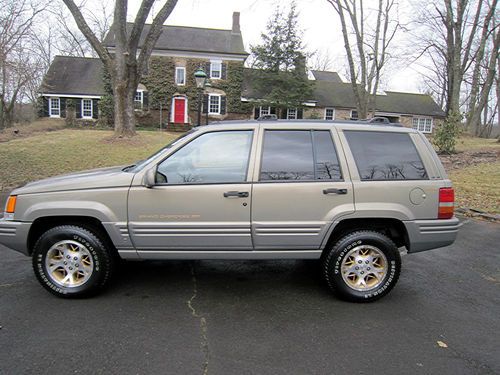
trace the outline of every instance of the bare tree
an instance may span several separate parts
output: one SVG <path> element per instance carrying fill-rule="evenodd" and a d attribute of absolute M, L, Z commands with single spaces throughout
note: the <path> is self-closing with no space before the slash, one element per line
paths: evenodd
<path fill-rule="evenodd" d="M 115 42 L 114 51 L 110 52 L 99 39 L 89 25 L 80 8 L 75 4 L 74 0 L 63 0 L 73 16 L 78 27 L 102 61 L 110 75 L 114 98 L 114 110 L 115 136 L 135 136 L 134 97 L 143 70 L 162 31 L 162 26 L 177 4 L 177 0 L 167 0 L 155 16 L 142 45 L 139 49 L 139 41 L 144 30 L 144 26 L 155 0 L 143 0 L 134 21 L 129 30 L 127 30 L 127 18 L 128 0 L 116 0 L 115 4 L 112 31 Z"/>
<path fill-rule="evenodd" d="M 375 100 L 383 69 L 389 56 L 389 48 L 400 26 L 394 15 L 397 4 L 395 0 L 378 0 L 378 6 L 375 11 L 375 15 L 366 13 L 372 13 L 362 0 L 327 0 L 337 12 L 340 20 L 349 69 L 349 74 L 356 102 L 357 109 L 360 117 L 365 119 L 369 111 L 374 111 L 376 105 Z M 374 26 L 369 23 L 370 18 L 375 20 Z"/>
<path fill-rule="evenodd" d="M 308 60 L 309 68 L 313 70 L 324 71 L 331 71 L 334 65 L 333 63 L 333 59 L 328 50 L 318 49 L 311 53 Z"/>
<path fill-rule="evenodd" d="M 33 79 L 34 72 L 37 64 L 31 59 L 31 52 L 29 48 L 29 42 L 33 29 L 33 24 L 37 16 L 43 11 L 43 7 L 38 3 L 27 0 L 0 0 L 0 118 L 0 131 L 11 124 L 13 120 L 13 114 L 16 102 L 23 93 L 27 82 Z"/>

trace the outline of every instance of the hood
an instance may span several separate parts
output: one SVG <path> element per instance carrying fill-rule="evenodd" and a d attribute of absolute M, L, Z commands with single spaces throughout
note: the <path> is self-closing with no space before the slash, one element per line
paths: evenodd
<path fill-rule="evenodd" d="M 106 188 L 130 186 L 133 178 L 134 174 L 129 172 L 122 172 L 123 166 L 115 167 L 95 169 L 57 176 L 29 183 L 24 186 L 14 190 L 11 194 L 21 195 L 26 194 L 71 190 Z"/>

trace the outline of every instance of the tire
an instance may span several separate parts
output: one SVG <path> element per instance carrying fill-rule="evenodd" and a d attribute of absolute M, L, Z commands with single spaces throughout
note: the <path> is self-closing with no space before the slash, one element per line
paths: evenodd
<path fill-rule="evenodd" d="M 105 246 L 106 242 L 103 236 L 97 231 L 74 225 L 64 225 L 55 227 L 42 234 L 34 246 L 33 255 L 33 267 L 36 277 L 43 287 L 56 296 L 66 298 L 76 298 L 94 295 L 105 287 L 110 280 L 115 263 L 115 259 L 109 249 Z"/>
<path fill-rule="evenodd" d="M 397 282 L 401 269 L 401 257 L 398 249 L 390 238 L 379 232 L 367 230 L 353 232 L 343 237 L 328 250 L 322 260 L 322 268 L 323 276 L 332 292 L 340 298 L 353 302 L 372 302 L 379 299 L 391 291 Z"/>

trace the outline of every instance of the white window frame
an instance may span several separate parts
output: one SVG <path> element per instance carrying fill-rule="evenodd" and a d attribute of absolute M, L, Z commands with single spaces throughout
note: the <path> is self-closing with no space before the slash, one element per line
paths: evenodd
<path fill-rule="evenodd" d="M 289 119 L 296 120 L 297 118 L 298 112 L 297 108 L 287 108 L 287 119 Z M 293 115 L 291 114 L 292 112 L 293 114 Z"/>
<path fill-rule="evenodd" d="M 324 120 L 331 121 L 335 120 L 335 108 L 327 107 L 329 108 L 325 108 L 324 116 Z M 332 118 L 330 119 L 326 118 L 328 117 L 327 115 L 327 111 L 330 110 L 332 111 Z"/>
<path fill-rule="evenodd" d="M 355 119 L 355 120 L 359 120 L 359 114 L 357 110 L 356 109 L 352 109 L 350 113 L 350 119 L 354 119 L 353 114 L 353 112 L 356 112 L 357 114 L 356 118 Z"/>
<path fill-rule="evenodd" d="M 141 109 L 143 108 L 144 96 L 144 91 L 142 90 L 137 90 L 134 96 L 134 103 L 140 103 L 140 107 Z M 138 97 L 139 95 L 140 99 L 138 101 Z"/>
<path fill-rule="evenodd" d="M 260 106 L 259 109 L 259 117 L 261 117 L 265 115 L 270 115 L 271 113 L 271 107 L 269 106 Z"/>
<path fill-rule="evenodd" d="M 222 95 L 218 94 L 209 94 L 208 97 L 208 114 L 216 115 L 220 115 L 221 109 L 221 99 Z M 218 111 L 216 112 L 212 111 L 211 108 L 211 98 L 213 97 L 217 97 L 218 99 Z"/>
<path fill-rule="evenodd" d="M 431 117 L 426 117 L 418 116 L 412 118 L 412 125 L 413 129 L 415 129 L 423 133 L 430 134 L 432 133 L 433 129 L 433 118 Z"/>
<path fill-rule="evenodd" d="M 60 98 L 52 97 L 50 98 L 49 99 L 48 105 L 49 107 L 49 117 L 56 118 L 60 118 L 61 116 L 61 103 Z M 56 102 L 58 103 L 57 114 L 53 114 L 52 112 L 53 108 L 52 107 L 52 102 Z"/>
<path fill-rule="evenodd" d="M 186 68 L 184 67 L 176 67 L 175 70 L 175 84 L 178 86 L 185 86 L 186 84 Z M 183 81 L 181 84 L 179 81 L 179 71 L 182 71 L 183 73 Z"/>
<path fill-rule="evenodd" d="M 93 117 L 93 100 L 91 99 L 82 99 L 81 104 L 81 114 L 82 118 L 87 119 L 92 119 Z M 85 113 L 85 102 L 90 102 L 90 116 L 86 116 Z"/>
<path fill-rule="evenodd" d="M 220 60 L 211 60 L 210 63 L 210 79 L 221 79 L 222 77 L 222 61 Z M 213 74 L 214 71 L 218 71 L 220 76 L 216 77 Z M 214 69 L 214 65 L 215 66 L 218 65 L 219 69 Z"/>

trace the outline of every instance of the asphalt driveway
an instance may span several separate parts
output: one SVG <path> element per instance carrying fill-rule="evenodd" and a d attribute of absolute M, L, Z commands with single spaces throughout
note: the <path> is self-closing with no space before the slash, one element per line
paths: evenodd
<path fill-rule="evenodd" d="M 447 248 L 403 257 L 403 272 L 398 285 L 387 297 L 373 304 L 354 304 L 342 302 L 331 296 L 318 277 L 318 264 L 314 261 L 185 261 L 128 263 L 121 268 L 112 286 L 102 295 L 88 300 L 62 300 L 52 296 L 38 285 L 32 273 L 30 259 L 0 246 L 0 374 L 50 373 L 105 374 L 233 374 L 500 374 L 500 225 L 466 220 L 455 245 Z"/>

